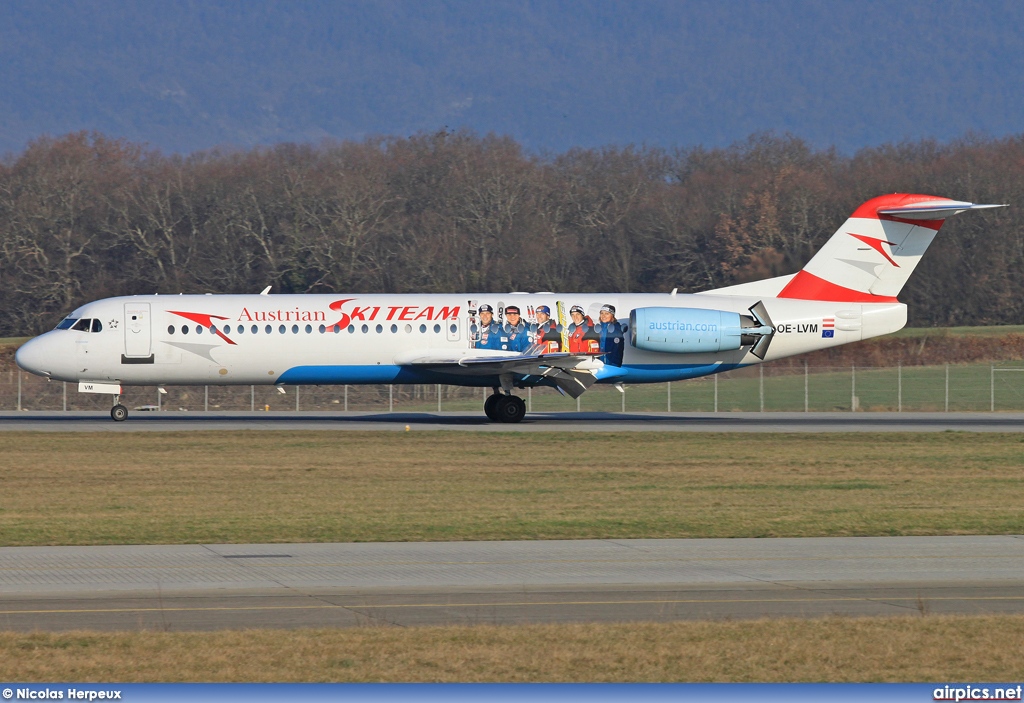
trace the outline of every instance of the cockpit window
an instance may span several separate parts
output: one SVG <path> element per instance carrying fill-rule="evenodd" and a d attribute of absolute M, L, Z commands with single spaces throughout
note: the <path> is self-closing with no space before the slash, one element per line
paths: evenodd
<path fill-rule="evenodd" d="M 55 329 L 62 330 L 70 329 L 78 320 L 75 318 L 69 316 L 64 319 L 59 323 Z"/>
<path fill-rule="evenodd" d="M 72 330 L 89 332 L 92 321 L 91 319 L 80 319 L 73 325 Z"/>
<path fill-rule="evenodd" d="M 92 325 L 91 330 L 94 334 L 102 331 L 102 325 L 100 319 L 92 319 Z"/>

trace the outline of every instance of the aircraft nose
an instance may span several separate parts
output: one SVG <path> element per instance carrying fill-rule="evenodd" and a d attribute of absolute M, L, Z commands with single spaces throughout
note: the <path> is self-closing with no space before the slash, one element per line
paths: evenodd
<path fill-rule="evenodd" d="M 52 372 L 44 367 L 48 361 L 53 361 L 52 357 L 48 358 L 45 349 L 48 345 L 48 340 L 44 339 L 47 335 L 43 335 L 30 340 L 17 349 L 15 356 L 15 360 L 18 367 L 33 374 L 41 376 L 50 376 Z"/>

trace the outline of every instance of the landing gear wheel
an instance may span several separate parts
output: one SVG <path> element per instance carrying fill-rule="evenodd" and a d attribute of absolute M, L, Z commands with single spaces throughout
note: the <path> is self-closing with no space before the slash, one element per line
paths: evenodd
<path fill-rule="evenodd" d="M 500 396 L 497 405 L 497 409 L 498 421 L 506 423 L 518 423 L 524 419 L 526 412 L 526 404 L 522 399 L 516 396 Z"/>
<path fill-rule="evenodd" d="M 118 404 L 112 407 L 110 414 L 114 421 L 119 422 L 126 420 L 128 416 L 128 409 L 124 405 Z"/>
<path fill-rule="evenodd" d="M 502 396 L 494 394 L 487 397 L 484 404 L 484 410 L 485 414 L 489 420 L 496 422 L 500 421 L 497 411 L 497 406 Z"/>

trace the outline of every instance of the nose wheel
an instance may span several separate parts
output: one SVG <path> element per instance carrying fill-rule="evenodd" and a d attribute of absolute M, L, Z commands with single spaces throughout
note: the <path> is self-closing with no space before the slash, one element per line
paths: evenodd
<path fill-rule="evenodd" d="M 120 403 L 120 399 L 119 396 L 115 396 L 115 403 L 110 412 L 111 418 L 117 422 L 121 422 L 127 419 L 128 415 L 128 411 L 127 407 Z"/>
<path fill-rule="evenodd" d="M 505 395 L 496 392 L 487 398 L 484 405 L 485 415 L 492 421 L 506 423 L 518 423 L 524 419 L 526 412 L 526 405 L 522 398 L 512 395 Z"/>

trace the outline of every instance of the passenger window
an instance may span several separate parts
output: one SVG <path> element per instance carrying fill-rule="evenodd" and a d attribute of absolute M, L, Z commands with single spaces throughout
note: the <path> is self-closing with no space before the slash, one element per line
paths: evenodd
<path fill-rule="evenodd" d="M 189 327 L 185 325 L 182 325 L 181 332 L 182 330 L 182 334 L 187 335 L 189 331 Z"/>
<path fill-rule="evenodd" d="M 312 332 L 312 326 L 308 324 L 305 327 L 305 331 L 308 335 L 309 334 Z"/>
<path fill-rule="evenodd" d="M 236 333 L 239 334 L 244 334 L 245 329 L 243 325 L 238 325 L 237 328 Z M 230 330 L 230 325 L 226 329 Z"/>
<path fill-rule="evenodd" d="M 422 333 L 426 333 L 427 329 L 426 325 L 425 324 L 421 324 L 419 328 L 419 331 Z"/>
<path fill-rule="evenodd" d="M 322 335 L 323 334 L 326 332 L 326 326 L 322 324 L 319 327 L 319 331 Z"/>
<path fill-rule="evenodd" d="M 411 333 L 412 331 L 412 327 L 410 324 L 406 324 L 404 329 L 406 333 Z"/>
<path fill-rule="evenodd" d="M 355 329 L 355 327 L 354 325 L 350 325 L 347 327 L 347 331 L 350 333 L 354 333 Z"/>
<path fill-rule="evenodd" d="M 378 334 L 383 332 L 383 328 L 382 325 L 378 324 L 375 329 Z"/>
<path fill-rule="evenodd" d="M 175 328 L 173 325 L 169 325 L 167 329 L 168 334 L 173 335 L 175 332 Z"/>
<path fill-rule="evenodd" d="M 265 328 L 265 333 L 267 334 L 271 334 L 272 332 L 272 326 L 270 325 L 266 325 Z"/>
<path fill-rule="evenodd" d="M 230 334 L 231 332 L 231 326 L 226 324 L 223 328 L 224 333 L 226 334 Z"/>
<path fill-rule="evenodd" d="M 361 328 L 362 333 L 367 333 L 369 328 L 368 327 L 366 324 L 363 324 Z"/>
<path fill-rule="evenodd" d="M 337 324 L 333 326 L 333 330 L 335 334 L 340 333 L 341 329 L 339 325 L 338 326 Z"/>
<path fill-rule="evenodd" d="M 72 330 L 79 331 L 83 331 L 87 332 L 90 331 L 91 323 L 91 319 L 80 319 L 72 328 Z"/>
<path fill-rule="evenodd" d="M 286 333 L 286 326 L 282 324 L 283 325 L 279 325 L 279 333 L 282 334 Z"/>
<path fill-rule="evenodd" d="M 292 328 L 292 332 L 293 334 L 297 334 L 299 330 L 299 329 L 298 325 L 293 325 Z"/>
<path fill-rule="evenodd" d="M 94 333 L 102 332 L 102 325 L 100 319 L 94 319 L 92 322 L 92 327 L 91 331 Z"/>
<path fill-rule="evenodd" d="M 458 329 L 456 324 L 452 324 L 450 327 L 450 332 L 453 334 L 457 333 Z"/>
<path fill-rule="evenodd" d="M 203 328 L 201 325 L 197 325 L 196 328 L 196 334 L 202 334 L 203 330 Z"/>
<path fill-rule="evenodd" d="M 392 324 L 390 328 L 392 333 L 397 333 L 398 329 L 397 325 L 393 324 Z"/>
<path fill-rule="evenodd" d="M 435 324 L 433 330 L 435 334 L 440 332 L 441 330 L 440 326 L 439 324 Z"/>
<path fill-rule="evenodd" d="M 258 332 L 258 326 L 256 325 L 252 325 L 249 331 L 253 334 L 257 334 Z"/>

